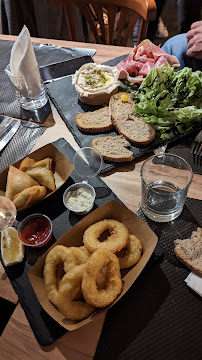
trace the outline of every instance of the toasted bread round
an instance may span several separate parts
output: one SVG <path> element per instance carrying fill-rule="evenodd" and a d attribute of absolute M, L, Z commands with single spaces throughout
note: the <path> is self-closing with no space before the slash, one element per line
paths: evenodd
<path fill-rule="evenodd" d="M 109 111 L 111 116 L 112 123 L 113 123 L 115 127 L 120 120 L 125 121 L 123 120 L 127 119 L 128 115 L 133 114 L 133 111 L 135 107 L 135 104 L 133 100 L 132 99 L 132 94 L 130 93 L 120 92 L 110 97 L 109 107 Z M 125 101 L 125 99 L 128 99 L 128 101 Z M 121 99 L 124 98 L 124 101 Z"/>
<path fill-rule="evenodd" d="M 130 144 L 124 137 L 120 135 L 121 136 L 112 136 L 98 137 L 93 139 L 92 142 L 92 147 L 98 150 L 102 155 L 105 160 L 107 160 L 117 162 L 132 161 L 133 159 L 133 152 L 126 148 L 130 146 Z"/>
<path fill-rule="evenodd" d="M 75 120 L 78 127 L 81 130 L 88 133 L 95 133 L 104 132 L 109 130 L 113 128 L 113 126 L 110 115 L 109 114 L 109 107 L 107 106 L 95 111 L 83 113 L 76 115 Z"/>
<path fill-rule="evenodd" d="M 142 116 L 133 114 L 133 111 L 135 107 L 135 103 L 132 99 L 132 95 L 123 92 L 116 95 L 110 98 L 110 102 L 109 106 L 111 115 L 112 122 L 116 129 L 121 134 L 132 143 L 141 145 L 142 144 L 146 144 L 154 140 L 155 136 L 155 131 L 151 125 L 145 122 Z M 125 101 L 125 98 L 128 99 L 128 101 Z M 124 100 L 123 102 L 122 97 Z"/>

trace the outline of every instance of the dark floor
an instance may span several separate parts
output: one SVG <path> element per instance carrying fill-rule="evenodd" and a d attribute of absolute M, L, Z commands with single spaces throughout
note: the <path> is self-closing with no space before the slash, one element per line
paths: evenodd
<path fill-rule="evenodd" d="M 154 43 L 157 45 L 163 45 L 167 39 L 179 33 L 178 29 L 177 14 L 177 9 L 176 0 L 167 0 L 161 16 L 166 27 L 167 27 L 169 35 L 168 38 L 163 39 L 155 38 Z M 130 38 L 128 41 L 127 47 L 128 46 L 133 46 L 132 34 Z"/>

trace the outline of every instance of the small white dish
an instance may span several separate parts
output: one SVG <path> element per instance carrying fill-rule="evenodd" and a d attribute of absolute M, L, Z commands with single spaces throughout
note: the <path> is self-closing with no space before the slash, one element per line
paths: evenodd
<path fill-rule="evenodd" d="M 65 191 L 63 195 L 63 202 L 66 208 L 74 213 L 78 215 L 85 215 L 89 213 L 92 209 L 94 205 L 95 197 L 96 196 L 94 188 L 90 185 L 90 184 L 82 182 L 84 183 L 76 183 L 68 187 Z M 83 191 L 82 193 L 82 189 L 84 189 Z M 88 194 L 90 195 L 92 196 L 88 196 Z"/>

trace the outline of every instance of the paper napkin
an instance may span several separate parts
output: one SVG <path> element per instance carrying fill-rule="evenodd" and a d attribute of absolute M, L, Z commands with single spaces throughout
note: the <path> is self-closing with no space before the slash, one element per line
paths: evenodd
<path fill-rule="evenodd" d="M 193 290 L 198 294 L 201 296 L 202 296 L 202 277 L 200 277 L 192 272 L 186 277 L 185 281 L 189 287 Z"/>
<path fill-rule="evenodd" d="M 37 62 L 31 40 L 30 35 L 28 28 L 24 25 L 22 30 L 18 36 L 13 46 L 11 51 L 10 64 L 10 71 L 7 69 L 5 70 L 13 83 L 12 78 L 18 78 L 18 86 L 22 95 L 27 96 L 37 97 L 41 91 L 41 80 Z"/>

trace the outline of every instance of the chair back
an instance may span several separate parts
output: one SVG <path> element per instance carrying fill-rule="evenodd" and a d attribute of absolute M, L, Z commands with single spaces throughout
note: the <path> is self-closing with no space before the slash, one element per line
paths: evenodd
<path fill-rule="evenodd" d="M 79 0 L 53 0 L 53 4 L 63 4 L 64 6 L 67 23 L 70 36 L 72 41 L 78 41 L 78 38 L 76 28 L 80 24 L 73 24 L 72 17 L 71 3 L 73 3 L 77 6 L 89 25 L 93 37 L 95 42 L 105 44 L 126 46 L 129 37 L 138 19 L 140 20 L 138 39 L 138 44 L 147 37 L 148 22 L 156 19 L 156 5 L 154 0 Z"/>

